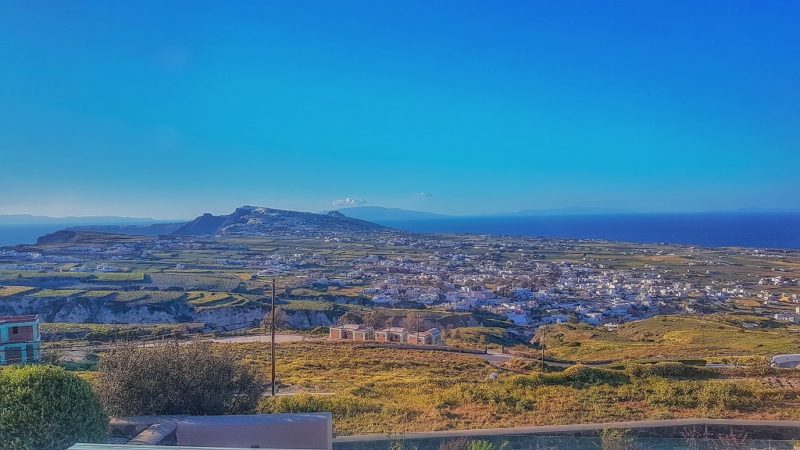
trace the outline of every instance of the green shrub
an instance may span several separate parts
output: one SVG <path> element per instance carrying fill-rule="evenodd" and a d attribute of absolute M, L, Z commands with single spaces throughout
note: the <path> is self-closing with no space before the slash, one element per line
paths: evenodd
<path fill-rule="evenodd" d="M 264 388 L 252 370 L 238 361 L 233 354 L 216 351 L 208 343 L 196 342 L 182 345 L 173 342 L 148 348 L 121 347 L 102 354 L 98 364 L 98 390 L 108 412 L 117 416 L 169 414 L 214 415 L 220 414 L 253 413 Z"/>
<path fill-rule="evenodd" d="M 69 447 L 77 442 L 99 442 L 106 436 L 108 421 L 97 398 L 93 393 L 88 383 L 77 376 L 62 369 L 50 366 L 25 366 L 0 369 L 0 449 L 29 450 L 61 450 Z"/>
<path fill-rule="evenodd" d="M 722 411 L 725 410 L 747 410 L 754 409 L 762 405 L 770 399 L 770 392 L 763 388 L 763 387 L 751 382 L 712 382 L 704 384 L 698 395 L 699 405 L 708 410 Z"/>
<path fill-rule="evenodd" d="M 379 413 L 383 408 L 380 401 L 364 399 L 351 395 L 344 394 L 324 395 L 316 395 L 303 393 L 287 396 L 266 397 L 259 404 L 258 411 L 262 413 L 331 412 L 336 418 L 351 417 L 366 413 Z"/>
<path fill-rule="evenodd" d="M 561 372 L 538 374 L 542 384 L 547 385 L 560 385 L 576 387 L 582 387 L 600 384 L 620 385 L 629 382 L 628 378 L 623 372 L 602 368 L 587 366 L 578 364 L 570 367 Z"/>
<path fill-rule="evenodd" d="M 637 448 L 630 429 L 604 429 L 599 432 L 600 446 L 603 450 L 631 450 Z"/>
<path fill-rule="evenodd" d="M 498 448 L 494 444 L 487 440 L 478 440 L 472 441 L 467 445 L 467 450 L 495 450 Z"/>
<path fill-rule="evenodd" d="M 697 382 L 690 382 L 674 381 L 654 378 L 644 383 L 634 385 L 633 389 L 649 404 L 664 406 L 671 408 L 696 408 L 699 404 L 698 393 L 702 385 Z"/>
<path fill-rule="evenodd" d="M 666 378 L 710 378 L 717 374 L 712 370 L 703 368 L 678 362 L 665 362 L 667 361 L 653 364 L 630 364 L 626 366 L 625 371 L 630 377 L 639 378 L 643 378 L 652 376 Z"/>

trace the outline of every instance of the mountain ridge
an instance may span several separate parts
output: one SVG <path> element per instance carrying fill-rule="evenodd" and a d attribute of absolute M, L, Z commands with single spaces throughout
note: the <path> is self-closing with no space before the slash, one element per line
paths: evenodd
<path fill-rule="evenodd" d="M 363 220 L 348 217 L 335 211 L 324 214 L 286 210 L 254 206 L 244 206 L 237 208 L 232 214 L 216 216 L 210 213 L 206 213 L 183 225 L 170 234 L 187 236 L 196 235 L 266 235 L 285 234 L 328 233 L 347 232 L 366 233 L 388 231 L 387 227 Z"/>

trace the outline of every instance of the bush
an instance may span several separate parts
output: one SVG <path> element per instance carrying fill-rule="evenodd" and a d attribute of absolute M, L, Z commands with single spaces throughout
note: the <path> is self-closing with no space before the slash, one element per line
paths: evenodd
<path fill-rule="evenodd" d="M 627 365 L 625 371 L 629 376 L 637 378 L 643 378 L 652 376 L 666 378 L 710 378 L 717 374 L 712 370 L 703 368 L 678 362 L 659 362 L 654 364 L 631 364 Z"/>
<path fill-rule="evenodd" d="M 121 347 L 103 354 L 98 365 L 98 388 L 101 398 L 109 413 L 117 416 L 173 414 L 207 415 L 252 413 L 255 409 L 264 387 L 250 368 L 237 361 L 233 355 L 215 351 L 210 344 L 197 342 L 183 345 L 172 343 L 147 348 Z"/>
<path fill-rule="evenodd" d="M 380 413 L 383 408 L 379 401 L 362 399 L 355 396 L 344 394 L 324 395 L 317 395 L 304 393 L 287 396 L 266 397 L 260 403 L 258 409 L 259 413 L 295 413 L 318 412 L 331 412 L 336 418 L 352 417 L 367 413 Z"/>
<path fill-rule="evenodd" d="M 551 374 L 547 373 L 539 375 L 543 384 L 550 385 L 560 385 L 576 387 L 582 387 L 601 384 L 619 385 L 627 383 L 629 381 L 626 375 L 622 372 L 608 369 L 588 366 L 578 364 L 567 368 L 564 371 Z"/>
<path fill-rule="evenodd" d="M 106 434 L 108 421 L 97 398 L 93 393 L 89 384 L 77 376 L 62 369 L 50 366 L 28 366 L 17 368 L 13 367 L 0 369 L 0 449 L 29 450 L 61 450 L 69 447 L 77 442 L 97 442 L 103 440 Z"/>
<path fill-rule="evenodd" d="M 737 410 L 749 410 L 757 408 L 770 400 L 771 393 L 754 383 L 750 382 L 730 382 L 729 381 L 708 383 L 704 385 L 698 396 L 698 401 L 703 408 L 714 411 Z"/>
<path fill-rule="evenodd" d="M 643 384 L 637 384 L 634 388 L 637 392 L 649 404 L 665 406 L 671 408 L 697 408 L 699 405 L 698 393 L 702 388 L 702 384 L 697 382 L 674 381 L 655 378 Z"/>
<path fill-rule="evenodd" d="M 569 367 L 561 372 L 549 373 L 539 373 L 531 375 L 522 375 L 512 378 L 512 383 L 518 387 L 557 386 L 568 386 L 577 388 L 598 385 L 621 385 L 626 384 L 630 381 L 628 377 L 624 372 L 615 370 L 588 366 L 579 364 Z"/>

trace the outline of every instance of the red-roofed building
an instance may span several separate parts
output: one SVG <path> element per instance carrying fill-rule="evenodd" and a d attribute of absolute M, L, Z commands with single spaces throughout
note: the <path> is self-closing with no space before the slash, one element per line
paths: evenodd
<path fill-rule="evenodd" d="M 41 357 L 40 352 L 40 331 L 39 327 L 40 323 L 39 317 L 35 315 L 25 315 L 21 316 L 0 316 L 0 365 L 39 363 Z"/>

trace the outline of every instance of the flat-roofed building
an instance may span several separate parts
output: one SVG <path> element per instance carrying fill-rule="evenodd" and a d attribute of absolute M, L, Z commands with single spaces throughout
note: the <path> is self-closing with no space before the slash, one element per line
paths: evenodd
<path fill-rule="evenodd" d="M 0 365 L 23 364 L 37 363 L 41 360 L 40 349 L 40 320 L 38 316 L 34 315 L 23 315 L 19 316 L 0 316 Z"/>
<path fill-rule="evenodd" d="M 374 340 L 374 328 L 364 325 L 350 324 L 334 326 L 329 328 L 329 339 L 334 340 L 340 340 L 369 341 Z"/>
<path fill-rule="evenodd" d="M 375 331 L 375 339 L 377 342 L 392 343 L 407 343 L 408 332 L 406 328 L 398 327 L 389 327 Z"/>
<path fill-rule="evenodd" d="M 432 328 L 427 330 L 418 332 L 409 332 L 407 337 L 407 341 L 409 344 L 422 345 L 441 345 L 441 331 L 437 328 Z"/>

